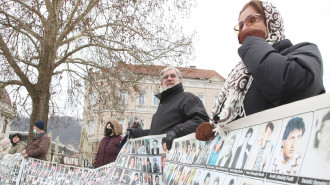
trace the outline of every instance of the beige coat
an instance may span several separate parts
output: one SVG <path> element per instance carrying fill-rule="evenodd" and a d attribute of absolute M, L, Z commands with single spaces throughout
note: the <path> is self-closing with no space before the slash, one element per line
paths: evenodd
<path fill-rule="evenodd" d="M 24 141 L 20 141 L 14 146 L 12 146 L 12 147 L 9 151 L 8 153 L 10 154 L 21 153 L 22 150 L 26 147 L 26 143 Z"/>

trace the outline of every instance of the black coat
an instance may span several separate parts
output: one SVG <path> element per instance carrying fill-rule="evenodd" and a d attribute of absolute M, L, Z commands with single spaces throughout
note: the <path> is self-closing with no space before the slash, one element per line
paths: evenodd
<path fill-rule="evenodd" d="M 242 60 L 253 77 L 253 81 L 244 99 L 244 108 L 247 115 L 248 115 L 284 104 L 321 94 L 325 92 L 323 84 L 323 67 L 321 55 L 316 45 L 311 43 L 306 42 L 294 45 L 288 40 L 286 39 L 273 44 L 273 47 L 260 37 L 249 36 L 238 50 L 238 53 Z"/>
<path fill-rule="evenodd" d="M 155 96 L 160 99 L 160 103 L 156 112 L 153 116 L 151 124 L 150 130 L 144 130 L 140 135 L 140 137 L 146 135 L 153 135 L 164 134 L 173 129 L 179 137 L 195 132 L 197 128 L 200 124 L 209 120 L 209 118 L 207 114 L 204 106 L 202 102 L 198 97 L 193 94 L 188 92 L 184 92 L 181 82 L 175 86 L 166 90 L 161 93 Z"/>

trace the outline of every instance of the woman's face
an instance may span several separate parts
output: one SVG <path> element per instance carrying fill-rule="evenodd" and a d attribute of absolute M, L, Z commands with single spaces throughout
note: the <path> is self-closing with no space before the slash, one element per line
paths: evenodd
<path fill-rule="evenodd" d="M 108 123 L 106 128 L 111 129 L 110 123 L 109 125 Z"/>
<path fill-rule="evenodd" d="M 16 143 L 20 141 L 20 138 L 18 136 L 14 136 L 16 137 L 13 137 L 13 143 Z"/>
<path fill-rule="evenodd" d="M 258 18 L 256 22 L 252 25 L 248 27 L 245 23 L 241 31 L 250 29 L 254 29 L 261 30 L 265 32 L 265 35 L 268 35 L 267 28 L 265 24 L 265 21 L 263 17 L 262 16 L 258 16 Z M 239 23 L 243 22 L 244 23 L 247 17 L 251 15 L 258 14 L 258 12 L 251 6 L 249 6 L 240 14 L 239 19 Z"/>

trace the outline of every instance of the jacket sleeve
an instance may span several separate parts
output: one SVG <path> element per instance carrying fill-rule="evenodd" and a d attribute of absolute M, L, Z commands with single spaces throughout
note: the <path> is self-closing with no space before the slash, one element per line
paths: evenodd
<path fill-rule="evenodd" d="M 204 106 L 201 100 L 196 96 L 192 94 L 188 94 L 190 95 L 186 95 L 186 97 L 183 102 L 179 105 L 179 109 L 184 117 L 186 121 L 183 121 L 185 122 L 179 124 L 172 128 L 176 133 L 179 137 L 187 135 L 191 133 L 196 132 L 197 127 L 204 122 L 210 121 L 209 120 L 209 118 L 207 114 Z"/>
<path fill-rule="evenodd" d="M 100 152 L 101 148 L 100 148 L 102 141 L 103 143 L 104 138 L 102 138 L 102 140 L 100 142 L 96 155 L 94 160 L 95 160 L 97 164 L 99 160 L 100 162 L 99 158 L 101 157 L 100 154 L 101 156 Z"/>
<path fill-rule="evenodd" d="M 21 153 L 21 152 L 26 146 L 26 144 L 22 141 L 21 140 L 16 150 L 16 153 Z"/>
<path fill-rule="evenodd" d="M 265 98 L 274 103 L 275 105 L 281 103 L 284 96 L 305 96 L 307 97 L 296 97 L 300 99 L 319 94 L 323 88 L 323 82 L 322 78 L 323 74 L 322 59 L 319 50 L 315 44 L 305 42 L 293 46 L 289 40 L 286 40 L 290 45 L 287 50 L 280 53 L 276 50 L 263 39 L 258 37 L 249 36 L 238 50 L 238 53 L 249 71 L 252 75 L 255 83 Z"/>
<path fill-rule="evenodd" d="M 44 135 L 40 138 L 40 142 L 36 149 L 29 149 L 31 150 L 27 151 L 28 155 L 28 157 L 37 157 L 43 154 L 47 153 L 50 143 L 50 139 L 49 137 Z"/>

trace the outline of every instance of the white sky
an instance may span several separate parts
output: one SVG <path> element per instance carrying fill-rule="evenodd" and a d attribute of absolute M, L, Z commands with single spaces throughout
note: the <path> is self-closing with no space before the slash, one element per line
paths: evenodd
<path fill-rule="evenodd" d="M 234 25 L 237 24 L 239 12 L 244 5 L 249 0 L 234 0 L 230 1 L 212 0 L 197 0 L 197 7 L 192 11 L 191 18 L 185 26 L 187 31 L 196 30 L 197 34 L 194 42 L 196 57 L 195 61 L 190 62 L 190 65 L 194 65 L 201 69 L 214 69 L 221 75 L 226 78 L 233 67 L 237 64 L 240 59 L 237 52 L 239 46 L 236 33 L 233 30 Z M 323 79 L 326 90 L 330 93 L 330 49 L 329 45 L 330 23 L 330 0 L 270 0 L 279 10 L 284 21 L 285 31 L 286 38 L 291 40 L 294 45 L 301 42 L 311 42 L 317 44 L 322 55 L 324 68 Z"/>

